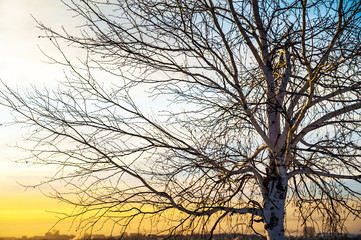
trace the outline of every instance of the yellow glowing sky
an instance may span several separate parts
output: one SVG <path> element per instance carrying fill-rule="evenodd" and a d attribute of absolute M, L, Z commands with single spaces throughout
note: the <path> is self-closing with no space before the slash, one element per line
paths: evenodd
<path fill-rule="evenodd" d="M 30 15 L 31 14 L 39 20 L 46 23 L 54 28 L 59 29 L 63 26 L 74 25 L 71 13 L 67 11 L 59 0 L 0 0 L 0 78 L 11 85 L 23 86 L 29 84 L 55 85 L 56 80 L 61 80 L 63 71 L 61 67 L 47 64 L 43 62 L 44 58 L 37 46 L 38 45 L 46 52 L 51 54 L 53 50 L 47 40 L 37 38 L 40 33 L 35 22 Z M 69 210 L 68 206 L 43 196 L 38 189 L 30 189 L 26 190 L 17 183 L 29 184 L 36 183 L 49 173 L 49 169 L 38 167 L 29 167 L 12 161 L 26 155 L 9 146 L 21 142 L 21 132 L 16 125 L 12 127 L 1 128 L 0 149 L 1 154 L 0 161 L 0 237 L 9 236 L 20 237 L 24 235 L 43 235 L 56 221 L 56 216 L 48 211 L 56 212 Z M 361 221 L 355 222 L 349 221 L 349 231 L 355 233 L 361 234 Z M 1 123 L 12 118 L 6 109 L 0 108 Z M 67 231 L 69 225 L 65 224 L 57 227 L 57 229 L 61 228 L 61 233 L 68 234 L 75 232 Z"/>

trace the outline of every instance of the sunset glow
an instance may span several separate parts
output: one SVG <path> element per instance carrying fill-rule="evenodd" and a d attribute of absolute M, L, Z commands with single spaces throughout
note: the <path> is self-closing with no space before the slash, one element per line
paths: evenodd
<path fill-rule="evenodd" d="M 22 138 L 24 134 L 19 126 L 6 124 L 12 120 L 12 116 L 8 109 L 0 107 L 0 124 L 5 126 L 1 128 L 0 149 L 1 154 L 0 163 L 0 237 L 40 236 L 53 229 L 60 230 L 61 234 L 78 235 L 76 222 L 72 224 L 71 220 L 65 220 L 55 225 L 63 213 L 69 213 L 73 210 L 73 206 L 52 198 L 45 197 L 53 192 L 46 184 L 39 189 L 35 187 L 29 187 L 45 181 L 55 173 L 57 169 L 53 166 L 32 166 L 23 161 L 17 161 L 28 157 L 28 153 L 20 150 L 14 146 L 26 146 L 26 142 Z M 10 85 L 23 90 L 32 85 L 54 86 L 65 77 L 62 66 L 49 64 L 41 51 L 45 52 L 50 55 L 58 53 L 45 38 L 39 38 L 40 33 L 36 26 L 36 22 L 33 17 L 42 22 L 57 29 L 67 26 L 73 27 L 77 25 L 73 20 L 73 16 L 60 1 L 54 0 L 0 0 L 0 79 Z M 288 206 L 286 211 L 288 235 L 301 233 L 298 219 L 294 212 L 293 206 Z M 361 234 L 361 221 L 350 218 L 346 225 L 349 233 Z M 112 224 L 96 229 L 95 233 L 107 235 L 111 233 Z M 135 220 L 135 227 L 129 229 L 134 232 L 138 231 Z M 263 231 L 261 226 L 259 231 Z"/>
<path fill-rule="evenodd" d="M 37 45 L 47 48 L 47 43 L 37 36 L 41 34 L 36 27 L 36 23 L 31 15 L 40 20 L 50 22 L 59 28 L 64 22 L 65 11 L 60 1 L 34 0 L 30 1 L 24 0 L 1 0 L 0 6 L 0 79 L 14 86 L 29 86 L 33 84 L 44 84 L 49 85 L 54 84 L 56 80 L 60 80 L 62 73 L 62 69 L 43 62 L 45 59 Z M 0 237 L 13 236 L 18 237 L 45 234 L 57 221 L 56 215 L 50 212 L 63 212 L 70 209 L 69 206 L 44 196 L 38 189 L 31 188 L 27 189 L 21 185 L 36 184 L 53 170 L 46 168 L 25 166 L 27 165 L 13 162 L 28 155 L 13 146 L 22 144 L 20 129 L 16 126 L 1 128 L 2 135 L 0 142 L 1 155 L 0 164 Z M 1 125 L 12 120 L 8 109 L 0 108 L 1 118 Z M 58 225 L 65 228 L 61 230 L 65 234 L 67 230 L 65 225 Z"/>

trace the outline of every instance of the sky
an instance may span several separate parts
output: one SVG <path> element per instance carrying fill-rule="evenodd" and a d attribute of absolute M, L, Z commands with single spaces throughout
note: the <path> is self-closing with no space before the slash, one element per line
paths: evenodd
<path fill-rule="evenodd" d="M 46 59 L 40 51 L 39 46 L 46 52 L 50 53 L 55 52 L 47 40 L 37 37 L 42 33 L 36 27 L 36 23 L 32 16 L 56 28 L 61 28 L 62 25 L 67 25 L 67 18 L 72 22 L 72 17 L 60 1 L 56 0 L 0 0 L 0 79 L 10 85 L 18 88 L 33 85 L 55 86 L 57 81 L 62 79 L 63 71 L 61 67 L 45 63 Z M 48 231 L 57 220 L 56 216 L 53 212 L 59 212 L 70 209 L 67 205 L 59 203 L 55 200 L 47 198 L 37 189 L 27 189 L 20 185 L 36 184 L 48 174 L 49 169 L 37 166 L 30 167 L 13 161 L 28 156 L 13 146 L 17 144 L 21 145 L 22 130 L 17 126 L 8 127 L 1 128 L 0 149 L 1 154 L 0 161 L 0 237 L 9 236 L 20 237 L 24 235 L 42 235 Z M 8 109 L 0 108 L 0 120 L 2 124 L 11 121 L 12 117 Z M 68 233 L 64 229 L 62 233 Z"/>
<path fill-rule="evenodd" d="M 0 79 L 13 87 L 23 88 L 28 87 L 32 84 L 36 85 L 53 86 L 64 77 L 62 66 L 46 63 L 46 58 L 40 51 L 39 47 L 45 52 L 51 55 L 56 53 L 47 39 L 39 38 L 40 30 L 36 28 L 36 23 L 33 17 L 53 28 L 59 29 L 63 26 L 70 27 L 75 26 L 74 19 L 71 14 L 63 5 L 60 0 L 0 0 Z M 24 235 L 31 236 L 45 234 L 57 220 L 55 212 L 62 212 L 70 210 L 69 206 L 46 197 L 37 189 L 31 188 L 27 189 L 20 185 L 36 184 L 49 174 L 49 169 L 37 166 L 28 166 L 14 161 L 27 156 L 26 152 L 21 152 L 13 146 L 23 144 L 22 137 L 22 129 L 17 126 L 1 127 L 0 151 L 0 237 L 12 236 L 19 237 Z M 0 123 L 11 121 L 12 117 L 7 109 L 0 108 Z M 360 223 L 348 221 L 349 232 L 361 234 Z M 73 230 L 69 228 L 70 224 L 66 222 L 64 224 L 56 226 L 55 229 L 61 229 L 61 234 L 74 234 Z"/>

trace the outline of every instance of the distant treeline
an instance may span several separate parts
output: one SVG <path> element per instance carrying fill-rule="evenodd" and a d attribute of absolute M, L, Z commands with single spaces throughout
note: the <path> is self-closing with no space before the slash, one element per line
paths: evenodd
<path fill-rule="evenodd" d="M 40 236 L 28 237 L 24 236 L 20 238 L 10 237 L 0 237 L 0 240 L 116 240 L 120 239 L 125 240 L 159 240 L 163 239 L 174 240 L 201 240 L 210 239 L 210 235 L 207 236 L 203 235 L 199 235 L 195 234 L 191 236 L 186 235 L 172 236 L 171 237 L 163 235 L 148 235 L 135 233 L 125 234 L 122 236 L 115 236 L 109 237 L 101 234 L 91 235 L 86 235 L 82 238 L 76 237 L 73 235 L 60 235 L 58 231 L 55 233 L 48 233 L 44 236 Z M 320 235 L 315 237 L 308 238 L 302 237 L 298 237 L 290 236 L 285 238 L 288 240 L 361 240 L 361 235 L 357 235 L 345 234 L 346 235 L 332 236 L 325 236 Z M 230 234 L 214 234 L 211 239 L 214 240 L 263 240 L 266 239 L 258 235 L 231 234 Z"/>

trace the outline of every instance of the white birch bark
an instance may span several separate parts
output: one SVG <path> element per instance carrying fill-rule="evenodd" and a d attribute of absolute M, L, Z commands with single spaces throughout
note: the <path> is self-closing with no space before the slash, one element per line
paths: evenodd
<path fill-rule="evenodd" d="M 264 207 L 263 211 L 264 217 L 264 227 L 267 232 L 267 239 L 272 240 L 281 240 L 285 239 L 284 219 L 285 211 L 285 201 L 287 190 L 287 180 L 283 178 L 277 178 L 271 179 L 268 183 L 268 194 L 264 198 Z"/>

